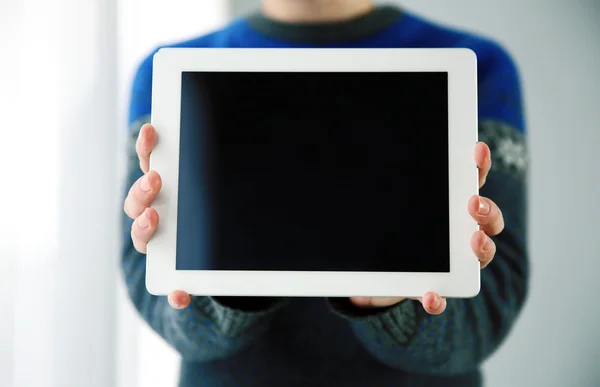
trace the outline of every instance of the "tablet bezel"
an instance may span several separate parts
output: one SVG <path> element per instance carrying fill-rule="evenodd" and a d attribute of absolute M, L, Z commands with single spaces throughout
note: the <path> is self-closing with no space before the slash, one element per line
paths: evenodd
<path fill-rule="evenodd" d="M 471 235 L 478 230 L 478 225 L 468 213 L 467 204 L 472 195 L 478 194 L 478 173 L 474 158 L 474 147 L 477 141 L 477 61 L 475 53 L 468 49 L 291 49 L 247 48 L 164 48 L 155 53 L 153 61 L 152 111 L 151 121 L 158 134 L 158 141 L 151 155 L 150 168 L 157 171 L 162 179 L 162 188 L 152 206 L 158 212 L 160 221 L 156 232 L 148 246 L 146 284 L 149 293 L 163 296 L 174 290 L 182 290 L 193 295 L 232 296 L 313 296 L 341 297 L 354 296 L 419 297 L 429 291 L 434 291 L 443 296 L 464 298 L 477 296 L 480 288 L 480 269 L 478 260 L 470 246 Z M 224 271 L 176 270 L 176 255 L 181 88 L 182 72 L 200 72 L 204 71 L 317 72 L 422 72 L 432 71 L 448 73 L 450 267 L 450 273 L 376 272 L 294 272 L 272 271 Z"/>

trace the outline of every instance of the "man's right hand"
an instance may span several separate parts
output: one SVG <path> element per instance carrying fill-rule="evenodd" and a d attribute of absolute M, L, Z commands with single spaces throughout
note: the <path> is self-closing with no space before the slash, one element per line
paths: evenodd
<path fill-rule="evenodd" d="M 157 133 L 151 124 L 144 124 L 141 129 L 136 144 L 136 150 L 139 160 L 140 167 L 144 174 L 141 178 L 136 181 L 130 189 L 124 204 L 124 210 L 127 215 L 134 220 L 131 230 L 131 236 L 135 249 L 141 253 L 146 253 L 148 242 L 153 235 L 159 223 L 159 216 L 155 209 L 151 208 L 150 206 L 157 194 L 161 190 L 162 182 L 160 176 L 156 171 L 149 171 L 149 161 L 151 152 L 155 145 L 157 138 Z M 168 299 L 171 306 L 177 309 L 182 309 L 186 307 L 190 304 L 191 298 L 188 294 L 182 291 L 174 291 L 169 295 Z"/>

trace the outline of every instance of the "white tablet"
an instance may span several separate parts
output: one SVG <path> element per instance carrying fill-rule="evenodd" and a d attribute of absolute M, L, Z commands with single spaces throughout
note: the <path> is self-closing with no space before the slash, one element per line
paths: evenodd
<path fill-rule="evenodd" d="M 147 251 L 147 289 L 159 296 L 179 289 L 194 295 L 233 296 L 382 296 L 419 297 L 431 290 L 448 297 L 474 297 L 480 289 L 479 262 L 470 247 L 471 236 L 479 228 L 466 209 L 469 198 L 478 192 L 478 174 L 473 151 L 477 140 L 477 78 L 475 53 L 465 49 L 162 49 L 154 56 L 152 122 L 158 132 L 158 142 L 151 156 L 151 167 L 162 176 L 162 189 L 153 205 L 161 220 Z"/>

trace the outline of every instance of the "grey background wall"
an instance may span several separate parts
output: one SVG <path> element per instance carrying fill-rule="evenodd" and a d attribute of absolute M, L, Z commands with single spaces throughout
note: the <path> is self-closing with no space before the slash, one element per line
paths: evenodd
<path fill-rule="evenodd" d="M 229 0 L 229 8 L 231 16 L 235 17 L 244 15 L 257 9 L 260 2 L 260 0 Z"/>
<path fill-rule="evenodd" d="M 598 276 L 600 272 L 600 257 L 596 232 L 600 217 L 600 65 L 600 0 L 502 0 L 453 0 L 406 0 L 394 2 L 409 10 L 440 22 L 458 26 L 490 36 L 501 42 L 513 55 L 521 70 L 526 104 L 531 161 L 530 200 L 530 246 L 533 271 L 530 296 L 525 310 L 508 340 L 485 366 L 488 387 L 528 387 L 535 386 L 558 387 L 600 387 L 600 310 Z M 232 0 L 230 9 L 236 16 L 256 7 L 259 0 Z"/>

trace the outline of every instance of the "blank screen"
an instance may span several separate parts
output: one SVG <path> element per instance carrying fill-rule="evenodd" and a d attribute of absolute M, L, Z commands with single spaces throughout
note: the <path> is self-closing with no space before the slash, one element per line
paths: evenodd
<path fill-rule="evenodd" d="M 260 73 L 256 72 L 183 72 L 182 77 L 178 211 L 176 266 L 179 270 L 347 271 L 418 272 L 449 272 L 448 130 L 448 77 L 446 72 L 327 73 L 303 72 Z"/>

